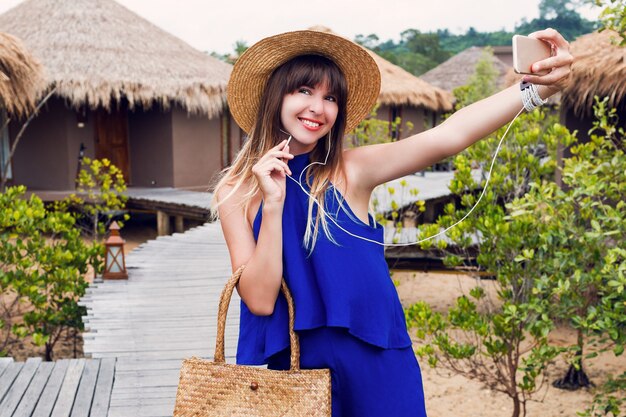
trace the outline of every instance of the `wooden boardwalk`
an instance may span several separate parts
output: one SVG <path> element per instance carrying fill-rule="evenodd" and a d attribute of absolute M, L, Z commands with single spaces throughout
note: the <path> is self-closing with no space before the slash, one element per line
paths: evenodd
<path fill-rule="evenodd" d="M 168 187 L 128 187 L 124 193 L 128 198 L 125 210 L 156 213 L 157 219 L 157 228 L 159 236 L 171 234 L 171 229 L 181 233 L 184 228 L 184 219 L 188 219 L 205 222 L 210 220 L 210 203 L 213 195 L 206 191 L 193 191 Z M 25 197 L 35 194 L 45 202 L 59 201 L 73 194 L 76 190 L 28 190 Z"/>
<path fill-rule="evenodd" d="M 172 416 L 180 366 L 183 359 L 192 355 L 211 358 L 214 352 L 217 319 L 216 312 L 220 293 L 231 272 L 229 256 L 219 223 L 209 223 L 180 234 L 159 237 L 138 247 L 126 257 L 129 280 L 99 282 L 91 286 L 81 303 L 89 309 L 85 317 L 84 352 L 93 358 L 117 358 L 117 362 L 109 412 L 110 417 L 132 417 Z M 238 332 L 240 298 L 235 293 L 231 301 L 226 333 L 226 361 L 234 363 Z"/>
<path fill-rule="evenodd" d="M 172 228 L 172 218 L 174 222 L 173 230 L 177 232 L 183 232 L 184 228 L 184 219 L 192 219 L 198 221 L 205 222 L 210 220 L 210 205 L 212 197 L 212 193 L 185 190 L 168 187 L 160 188 L 152 188 L 130 187 L 124 193 L 129 197 L 125 207 L 129 210 L 155 212 L 157 217 L 157 232 L 159 236 L 170 235 Z"/>
<path fill-rule="evenodd" d="M 208 192 L 191 191 L 169 187 L 154 188 L 136 187 L 130 187 L 123 193 L 129 197 L 127 204 L 128 208 L 143 209 L 153 211 L 163 211 L 167 212 L 171 215 L 181 215 L 187 218 L 193 218 L 199 220 L 208 220 L 210 212 L 210 203 L 212 198 L 212 194 Z"/>
<path fill-rule="evenodd" d="M 53 362 L 42 362 L 41 358 L 30 358 L 24 363 L 14 362 L 12 358 L 0 358 L 0 417 L 107 417 L 115 368 L 115 358 L 97 359 L 64 359 Z"/>
<path fill-rule="evenodd" d="M 450 182 L 454 177 L 454 172 L 423 172 L 423 175 L 417 174 L 408 175 L 396 180 L 391 181 L 375 188 L 371 198 L 377 202 L 377 211 L 388 214 L 392 211 L 392 200 L 394 200 L 399 208 L 404 208 L 420 200 L 427 202 L 452 197 L 449 187 Z M 482 170 L 474 169 L 471 174 L 475 181 L 480 182 L 483 174 Z M 410 193 L 412 189 L 417 189 L 419 193 L 415 194 Z M 394 193 L 392 196 L 388 190 L 394 188 Z M 404 187 L 400 184 L 403 180 L 406 184 Z"/>

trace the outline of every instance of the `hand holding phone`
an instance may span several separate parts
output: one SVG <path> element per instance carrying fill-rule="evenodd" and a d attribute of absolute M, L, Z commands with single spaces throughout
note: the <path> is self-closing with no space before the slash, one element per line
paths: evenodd
<path fill-rule="evenodd" d="M 513 44 L 513 64 L 515 72 L 519 74 L 546 75 L 550 71 L 546 70 L 535 72 L 531 71 L 531 66 L 535 63 L 548 58 L 552 56 L 552 49 L 550 43 L 534 38 L 518 35 L 514 35 L 512 40 Z"/>

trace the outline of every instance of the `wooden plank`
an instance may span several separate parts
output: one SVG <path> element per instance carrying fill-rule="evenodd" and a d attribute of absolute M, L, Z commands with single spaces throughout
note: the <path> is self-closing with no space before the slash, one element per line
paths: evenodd
<path fill-rule="evenodd" d="M 166 386 L 173 387 L 174 392 L 179 382 L 179 372 L 173 371 L 169 372 L 155 373 L 148 375 L 139 375 L 135 376 L 117 375 L 115 377 L 115 384 L 116 388 L 122 388 L 131 387 L 139 385 L 143 387 L 158 387 Z"/>
<path fill-rule="evenodd" d="M 136 417 L 172 417 L 175 402 L 172 402 L 170 406 L 156 405 L 144 405 L 133 407 L 111 407 L 108 417 L 127 417 L 131 416 Z"/>
<path fill-rule="evenodd" d="M 55 362 L 53 369 L 35 409 L 32 417 L 49 417 L 54 407 L 69 365 L 69 360 L 63 359 Z"/>
<path fill-rule="evenodd" d="M 214 283 L 215 284 L 207 283 L 204 285 L 188 285 L 184 286 L 178 285 L 165 285 L 161 286 L 155 285 L 145 286 L 143 294 L 137 286 L 126 291 L 109 295 L 97 299 L 93 299 L 88 302 L 80 302 L 92 311 L 96 306 L 100 309 L 114 307 L 122 307 L 142 305 L 148 305 L 164 303 L 175 304 L 181 300 L 191 297 L 205 304 L 211 304 L 216 303 L 219 299 L 227 278 L 225 277 Z M 239 299 L 239 295 L 233 295 L 233 300 Z M 172 294 L 172 290 L 177 291 Z M 123 305 L 119 304 L 124 301 Z"/>
<path fill-rule="evenodd" d="M 158 299 L 130 302 L 126 305 L 120 306 L 112 302 L 102 302 L 97 305 L 104 311 L 90 312 L 89 316 L 96 317 L 100 316 L 105 318 L 109 315 L 114 315 L 134 313 L 141 313 L 152 312 L 156 309 L 162 309 L 163 316 L 171 312 L 191 311 L 196 312 L 205 312 L 211 314 L 217 314 L 217 301 L 213 302 L 208 302 L 206 295 L 204 296 L 192 296 L 185 298 L 176 296 L 165 300 L 165 296 L 159 297 L 163 300 Z M 121 299 L 116 301 L 120 303 Z M 187 306 L 184 302 L 188 302 Z"/>
<path fill-rule="evenodd" d="M 83 370 L 85 366 L 85 359 L 71 359 L 66 374 L 58 394 L 58 397 L 51 415 L 51 417 L 69 417 L 71 412 L 77 390 Z"/>
<path fill-rule="evenodd" d="M 192 281 L 186 286 L 178 280 L 175 285 L 169 284 L 165 281 L 162 281 L 157 284 L 147 285 L 142 287 L 137 285 L 120 291 L 99 294 L 97 297 L 83 298 L 80 304 L 86 306 L 91 310 L 95 306 L 99 306 L 103 303 L 111 303 L 114 299 L 119 303 L 122 299 L 126 302 L 142 302 L 150 301 L 155 302 L 169 299 L 168 294 L 177 298 L 185 297 L 187 295 L 199 297 L 203 296 L 208 300 L 212 299 L 206 296 L 215 296 L 218 300 L 227 279 L 226 275 L 217 279 L 210 281 L 204 275 L 198 278 L 203 281 L 201 285 Z M 157 299 L 146 299 L 148 295 L 158 297 Z M 171 293 L 172 289 L 176 291 L 174 294 Z M 232 295 L 238 298 L 238 295 Z"/>
<path fill-rule="evenodd" d="M 96 359 L 86 360 L 83 370 L 70 415 L 72 417 L 89 417 L 93 397 L 100 365 L 100 360 Z"/>
<path fill-rule="evenodd" d="M 0 402 L 2 402 L 9 391 L 13 383 L 20 371 L 23 366 L 23 363 L 14 362 L 10 363 L 0 379 Z"/>
<path fill-rule="evenodd" d="M 33 378 L 19 405 L 14 412 L 12 417 L 27 417 L 31 416 L 43 393 L 44 388 L 49 379 L 55 364 L 54 362 L 44 362 L 39 365 L 36 373 Z"/>
<path fill-rule="evenodd" d="M 175 231 L 178 233 L 183 233 L 184 231 L 184 217 L 179 215 L 176 215 L 175 218 Z"/>
<path fill-rule="evenodd" d="M 192 325 L 170 326 L 168 327 L 157 325 L 153 327 L 141 327 L 137 329 L 129 328 L 108 329 L 106 328 L 98 329 L 97 332 L 83 334 L 83 339 L 88 340 L 92 340 L 113 337 L 136 337 L 141 338 L 161 335 L 164 339 L 166 333 L 167 337 L 182 337 L 191 333 L 197 332 L 199 338 L 201 338 L 215 332 L 215 325 L 207 325 L 195 327 Z M 239 323 L 234 323 L 230 325 L 226 323 L 226 335 L 238 334 Z"/>
<path fill-rule="evenodd" d="M 174 277 L 172 273 L 168 278 L 161 279 L 154 273 L 148 273 L 144 276 L 132 276 L 133 281 L 130 287 L 119 285 L 115 287 L 108 287 L 99 291 L 103 294 L 124 294 L 128 292 L 139 292 L 144 289 L 195 287 L 201 287 L 205 285 L 210 285 L 211 280 L 224 279 L 222 285 L 225 284 L 226 280 L 230 275 L 230 271 L 225 270 L 216 270 L 215 275 L 211 276 L 209 272 L 203 274 L 193 273 L 184 274 L 184 277 Z"/>
<path fill-rule="evenodd" d="M 145 400 L 164 398 L 175 398 L 175 391 L 170 387 L 130 387 L 122 389 L 117 389 L 115 399 L 111 399 L 111 406 L 116 406 L 113 402 L 118 402 L 136 399 Z"/>
<path fill-rule="evenodd" d="M 115 358 L 105 358 L 101 360 L 97 383 L 95 389 L 91 410 L 90 417 L 106 417 L 108 412 L 111 396 L 115 372 Z"/>
<path fill-rule="evenodd" d="M 153 360 L 147 360 L 143 358 L 134 358 L 120 358 L 116 361 L 115 368 L 116 372 L 120 372 L 155 369 L 180 369 L 182 363 L 182 359 L 175 359 L 165 360 L 161 359 Z"/>
<path fill-rule="evenodd" d="M 211 338 L 204 340 L 200 340 L 193 338 L 190 334 L 183 340 L 164 340 L 160 343 L 158 338 L 145 340 L 137 339 L 133 339 L 125 342 L 124 338 L 106 339 L 102 341 L 90 341 L 90 343 L 85 343 L 86 349 L 90 351 L 96 350 L 102 353 L 106 352 L 129 351 L 137 350 L 148 351 L 177 350 L 175 349 L 202 350 L 214 348 L 216 343 L 216 337 L 214 334 Z M 237 338 L 225 338 L 225 342 L 228 346 L 237 344 Z"/>
<path fill-rule="evenodd" d="M 122 398 L 130 398 L 134 396 L 139 396 L 143 394 L 150 396 L 169 395 L 167 394 L 172 392 L 170 387 L 142 387 L 138 386 L 134 387 L 128 387 L 122 388 L 114 386 L 113 390 L 116 394 Z"/>
<path fill-rule="evenodd" d="M 108 330 L 112 331 L 123 330 L 124 326 L 123 321 L 119 320 L 113 321 L 106 321 L 102 320 L 95 323 L 91 322 L 88 327 L 90 334 L 97 336 L 97 332 Z M 149 320 L 143 320 L 145 321 L 138 322 L 132 325 L 131 329 L 138 329 L 145 327 L 153 326 L 164 330 L 174 328 L 176 327 L 175 323 L 169 321 Z M 238 323 L 233 323 L 232 326 L 238 326 Z"/>
<path fill-rule="evenodd" d="M 178 291 L 174 294 L 178 297 L 186 295 L 197 295 L 197 289 L 213 291 L 220 294 L 226 280 L 226 274 L 216 279 L 212 279 L 203 274 L 198 276 L 198 280 L 203 280 L 203 285 L 199 285 L 195 282 L 192 282 L 188 285 L 181 285 L 180 281 L 173 282 L 168 285 L 168 281 L 161 281 L 156 285 L 146 285 L 141 292 L 137 284 L 130 288 L 121 288 L 115 291 L 105 292 L 104 288 L 99 294 L 91 296 L 84 296 L 81 300 L 81 304 L 89 306 L 104 301 L 109 301 L 121 298 L 125 300 L 140 300 L 148 295 L 162 295 L 167 293 L 170 289 L 174 288 Z"/>
<path fill-rule="evenodd" d="M 9 365 L 9 364 L 14 362 L 13 358 L 9 357 L 4 357 L 0 358 L 0 378 L 1 378 L 3 373 Z"/>
<path fill-rule="evenodd" d="M 91 352 L 97 352 L 101 353 L 112 352 L 130 352 L 134 351 L 151 352 L 155 352 L 169 350 L 189 350 L 202 351 L 215 349 L 215 338 L 207 342 L 196 340 L 188 336 L 187 340 L 180 343 L 169 342 L 167 343 L 161 343 L 142 340 L 133 340 L 124 344 L 119 344 L 113 343 L 107 340 L 99 340 L 86 345 L 85 349 L 87 349 Z M 224 339 L 228 348 L 236 346 L 238 340 L 232 339 Z"/>
<path fill-rule="evenodd" d="M 41 358 L 28 358 L 26 362 L 22 367 L 19 374 L 15 379 L 9 391 L 0 404 L 0 417 L 11 417 L 19 404 L 27 389 L 41 362 Z"/>
<path fill-rule="evenodd" d="M 205 350 L 193 350 L 184 349 L 180 350 L 148 351 L 123 352 L 125 351 L 115 352 L 108 352 L 104 353 L 96 352 L 91 353 L 93 358 L 115 357 L 120 358 L 137 357 L 141 356 L 147 359 L 161 359 L 165 360 L 174 359 L 179 359 L 187 357 L 195 356 L 199 357 L 212 358 L 213 354 L 212 350 L 207 349 Z M 236 353 L 234 349 L 229 350 L 227 346 L 226 351 L 226 356 L 230 357 L 234 357 Z"/>
<path fill-rule="evenodd" d="M 173 395 L 166 395 L 156 396 L 152 398 L 138 397 L 131 398 L 121 399 L 116 400 L 115 403 L 111 403 L 111 407 L 132 407 L 152 405 L 168 406 L 168 407 L 175 403 L 175 390 L 169 390 L 173 392 Z"/>
<path fill-rule="evenodd" d="M 171 234 L 170 221 L 170 216 L 165 212 L 160 210 L 158 211 L 157 212 L 157 226 L 158 234 L 159 236 Z"/>

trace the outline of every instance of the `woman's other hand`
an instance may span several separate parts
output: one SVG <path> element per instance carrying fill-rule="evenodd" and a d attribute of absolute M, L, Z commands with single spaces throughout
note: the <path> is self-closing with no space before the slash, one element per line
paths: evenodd
<path fill-rule="evenodd" d="M 544 30 L 533 32 L 527 36 L 546 41 L 552 46 L 553 56 L 533 64 L 531 69 L 534 72 L 545 70 L 551 70 L 548 74 L 542 76 L 536 75 L 528 75 L 524 76 L 523 80 L 537 85 L 543 85 L 549 88 L 552 94 L 553 94 L 565 88 L 569 82 L 572 64 L 574 59 L 569 50 L 569 44 L 560 33 L 553 29 L 549 28 Z"/>
<path fill-rule="evenodd" d="M 291 175 L 291 171 L 288 166 L 286 160 L 294 158 L 289 152 L 289 147 L 286 139 L 278 145 L 274 147 L 261 157 L 257 163 L 253 166 L 252 171 L 256 178 L 263 196 L 264 205 L 275 203 L 283 204 L 286 194 L 286 175 Z"/>

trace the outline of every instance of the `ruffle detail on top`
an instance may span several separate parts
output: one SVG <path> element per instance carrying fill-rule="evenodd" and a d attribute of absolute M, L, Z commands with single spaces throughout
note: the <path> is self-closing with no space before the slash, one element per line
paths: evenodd
<path fill-rule="evenodd" d="M 296 313 L 295 330 L 313 329 L 324 326 L 345 328 L 354 336 L 366 342 L 384 349 L 409 347 L 411 343 L 407 330 L 403 309 L 392 281 L 384 255 L 384 247 L 349 235 L 329 220 L 328 225 L 335 244 L 320 230 L 314 250 L 310 255 L 303 242 L 305 232 L 308 206 L 308 197 L 295 182 L 287 178 L 287 191 L 283 212 L 283 267 L 284 277 L 293 295 Z M 263 365 L 267 363 L 268 358 L 289 346 L 287 304 L 282 292 L 278 297 L 273 313 L 268 316 L 259 316 L 252 314 L 242 300 L 241 305 L 239 341 L 237 352 L 237 364 Z M 345 201 L 339 204 L 343 197 L 333 187 L 329 187 L 325 196 L 325 210 L 345 229 L 353 234 L 382 243 L 385 230 L 369 216 L 370 224 L 366 224 L 356 217 Z M 309 163 L 309 154 L 301 154 L 289 161 L 292 177 L 297 180 L 301 172 Z M 262 218 L 262 205 L 256 216 L 253 227 L 255 239 L 257 240 Z M 303 174 L 303 187 L 308 190 Z M 313 213 L 314 218 L 318 209 L 316 204 Z"/>

